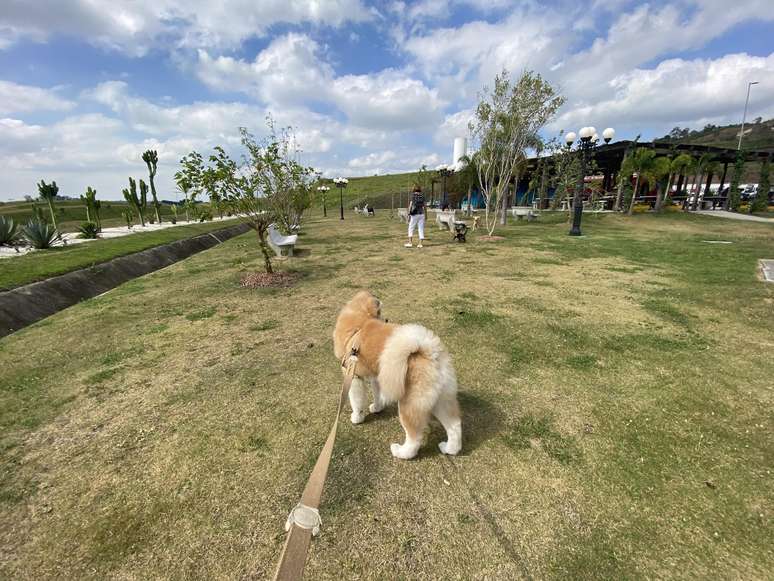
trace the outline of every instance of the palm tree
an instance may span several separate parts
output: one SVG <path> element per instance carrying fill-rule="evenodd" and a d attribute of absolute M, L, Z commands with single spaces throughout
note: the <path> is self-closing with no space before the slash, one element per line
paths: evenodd
<path fill-rule="evenodd" d="M 692 159 L 690 155 L 683 153 L 671 160 L 670 167 L 670 175 L 661 205 L 659 205 L 657 200 L 657 206 L 656 210 L 660 211 L 664 204 L 669 198 L 671 194 L 671 187 L 674 180 L 678 178 L 678 176 L 685 174 L 686 168 L 690 166 Z"/>
<path fill-rule="evenodd" d="M 705 153 L 700 156 L 695 162 L 694 167 L 695 173 L 693 183 L 693 185 L 696 189 L 691 206 L 692 211 L 698 209 L 700 204 L 699 199 L 702 193 L 701 190 L 702 178 L 708 166 L 711 162 L 712 155 Z"/>
<path fill-rule="evenodd" d="M 653 162 L 648 172 L 648 178 L 654 182 L 657 186 L 657 192 L 654 210 L 657 212 L 661 210 L 662 202 L 665 189 L 664 186 L 669 187 L 669 178 L 671 178 L 671 163 L 669 157 L 657 157 Z M 667 183 L 663 182 L 667 177 Z"/>
<path fill-rule="evenodd" d="M 54 180 L 51 184 L 47 184 L 42 179 L 38 186 L 39 196 L 46 201 L 49 207 L 52 221 L 54 229 L 58 229 L 54 209 L 54 202 L 58 194 L 59 188 Z"/>
<path fill-rule="evenodd" d="M 628 210 L 628 215 L 632 215 L 635 202 L 639 189 L 642 176 L 647 174 L 651 169 L 654 162 L 655 154 L 655 150 L 644 148 L 639 148 L 631 156 L 627 157 L 622 167 L 622 172 L 626 175 L 637 174 L 634 188 Z"/>

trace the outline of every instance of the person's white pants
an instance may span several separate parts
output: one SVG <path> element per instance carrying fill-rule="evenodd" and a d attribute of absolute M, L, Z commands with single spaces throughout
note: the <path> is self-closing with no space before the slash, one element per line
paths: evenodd
<path fill-rule="evenodd" d="M 419 233 L 419 239 L 423 241 L 425 237 L 424 234 L 425 216 L 423 212 L 422 214 L 410 215 L 410 218 L 408 228 L 408 236 L 410 239 L 413 235 L 416 228 L 418 227 Z"/>

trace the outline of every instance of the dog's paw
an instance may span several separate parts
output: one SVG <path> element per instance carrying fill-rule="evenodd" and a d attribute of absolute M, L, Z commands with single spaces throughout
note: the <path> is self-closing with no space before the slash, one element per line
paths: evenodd
<path fill-rule="evenodd" d="M 408 449 L 404 446 L 396 443 L 391 443 L 391 449 L 392 455 L 396 458 L 405 460 L 412 459 L 416 454 L 415 450 Z"/>
<path fill-rule="evenodd" d="M 377 413 L 381 412 L 384 408 L 385 407 L 381 404 L 373 403 L 369 405 L 369 411 L 372 413 Z"/>
<path fill-rule="evenodd" d="M 456 447 L 456 449 L 450 447 L 447 441 L 439 442 L 438 446 L 441 453 L 451 455 L 456 455 L 459 451 L 459 447 Z"/>
<path fill-rule="evenodd" d="M 361 412 L 352 412 L 351 417 L 351 422 L 356 425 L 364 422 L 366 415 L 365 413 Z"/>

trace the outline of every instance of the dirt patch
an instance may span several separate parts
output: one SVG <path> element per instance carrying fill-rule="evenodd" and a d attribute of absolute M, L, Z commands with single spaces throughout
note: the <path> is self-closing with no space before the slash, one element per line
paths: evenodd
<path fill-rule="evenodd" d="M 485 235 L 484 236 L 480 236 L 477 240 L 485 242 L 495 242 L 500 241 L 505 239 L 505 238 L 501 236 L 491 235 L 493 236 Z"/>
<path fill-rule="evenodd" d="M 286 287 L 292 286 L 300 277 L 299 273 L 278 272 L 280 273 L 254 273 L 243 276 L 240 282 L 241 286 L 248 288 Z"/>

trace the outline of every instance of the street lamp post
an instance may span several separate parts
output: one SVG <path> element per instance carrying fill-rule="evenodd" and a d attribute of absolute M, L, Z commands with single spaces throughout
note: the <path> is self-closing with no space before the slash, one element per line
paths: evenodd
<path fill-rule="evenodd" d="M 447 207 L 448 203 L 448 195 L 446 185 L 446 179 L 454 172 L 449 166 L 445 164 L 440 164 L 436 169 L 439 173 L 442 179 L 442 199 L 441 208 Z"/>
<path fill-rule="evenodd" d="M 599 140 L 599 136 L 594 127 L 584 127 L 579 130 L 578 135 L 573 132 L 568 133 L 565 137 L 567 147 L 570 148 L 575 140 L 579 137 L 578 149 L 581 151 L 581 168 L 579 182 L 573 197 L 573 220 L 571 229 L 569 233 L 570 236 L 581 236 L 581 225 L 583 206 L 583 195 L 585 188 L 585 175 L 588 155 L 596 146 Z M 605 143 L 609 143 L 616 133 L 613 128 L 608 128 L 603 131 L 603 138 Z"/>
<path fill-rule="evenodd" d="M 738 150 L 741 150 L 742 140 L 744 134 L 744 130 L 746 119 L 746 115 L 748 107 L 751 87 L 753 85 L 759 84 L 759 82 L 749 82 L 748 84 L 747 93 L 744 110 L 743 117 L 739 139 L 738 146 Z"/>
<path fill-rule="evenodd" d="M 348 179 L 343 177 L 338 177 L 333 180 L 334 184 L 340 189 L 340 219 L 344 220 L 343 195 L 343 189 L 348 185 Z"/>
<path fill-rule="evenodd" d="M 322 185 L 317 188 L 317 190 L 322 193 L 321 194 L 323 203 L 323 209 L 324 217 L 327 217 L 326 199 L 326 195 L 327 193 L 330 189 L 328 186 Z"/>

